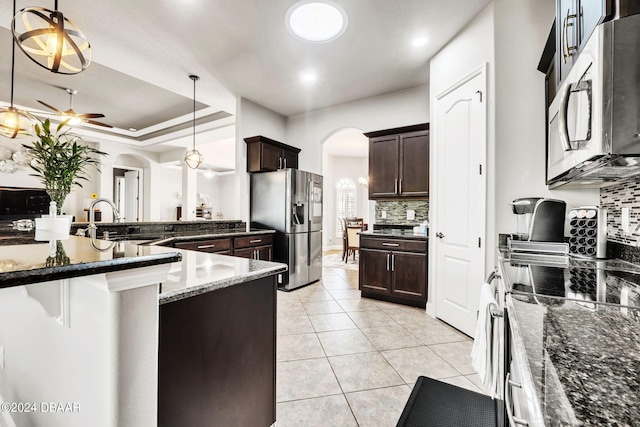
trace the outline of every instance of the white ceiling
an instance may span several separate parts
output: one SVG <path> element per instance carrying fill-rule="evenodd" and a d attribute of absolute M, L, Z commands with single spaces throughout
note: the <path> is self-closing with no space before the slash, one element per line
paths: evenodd
<path fill-rule="evenodd" d="M 83 0 L 64 0 L 59 2 L 59 9 L 86 33 L 93 48 L 93 63 L 86 72 L 73 76 L 54 75 L 32 63 L 17 49 L 15 103 L 22 107 L 45 109 L 35 102 L 39 99 L 62 109 L 68 109 L 68 96 L 64 91 L 65 86 L 80 90 L 73 103 L 76 112 L 100 112 L 106 115 L 102 121 L 118 127 L 112 131 L 143 145 L 144 135 L 155 136 L 168 126 L 188 127 L 192 109 L 193 84 L 187 75 L 196 74 L 202 78 L 197 84 L 198 114 L 201 122 L 220 120 L 235 113 L 235 97 L 244 97 L 285 116 L 289 116 L 428 83 L 428 60 L 488 4 L 489 0 L 335 0 L 348 14 L 348 26 L 343 35 L 334 41 L 322 44 L 305 43 L 290 34 L 284 24 L 285 13 L 296 0 L 117 0 L 90 2 Z M 9 101 L 9 63 L 11 41 L 9 30 L 0 30 L 0 100 Z M 53 8 L 53 1 L 18 0 L 17 9 L 31 6 Z M 315 85 L 301 84 L 299 73 L 312 70 L 319 76 Z M 0 26 L 9 29 L 11 20 L 11 7 L 0 8 Z M 426 46 L 414 47 L 410 42 L 418 36 L 429 38 Z M 158 137 L 159 145 L 175 150 L 175 145 Z M 138 128 L 138 132 L 129 132 L 128 127 Z M 154 151 L 163 151 L 156 143 Z"/>

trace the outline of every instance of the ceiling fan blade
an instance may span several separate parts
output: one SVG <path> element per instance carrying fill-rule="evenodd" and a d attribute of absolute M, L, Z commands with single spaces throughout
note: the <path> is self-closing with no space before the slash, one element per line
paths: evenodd
<path fill-rule="evenodd" d="M 61 111 L 54 107 L 40 100 L 38 100 L 36 101 L 48 108 L 60 114 L 62 113 Z"/>
<path fill-rule="evenodd" d="M 95 121 L 91 120 L 82 120 L 85 122 L 90 124 L 104 127 L 109 128 L 113 128 L 113 126 L 100 122 Z"/>
<path fill-rule="evenodd" d="M 105 115 L 100 113 L 78 113 L 75 115 L 79 118 L 84 118 L 88 119 L 95 118 L 100 118 L 105 117 Z"/>

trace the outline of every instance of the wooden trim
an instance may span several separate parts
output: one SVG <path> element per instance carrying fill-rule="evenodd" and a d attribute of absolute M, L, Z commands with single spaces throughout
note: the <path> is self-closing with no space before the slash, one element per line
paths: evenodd
<path fill-rule="evenodd" d="M 267 143 L 274 146 L 291 151 L 298 153 L 302 150 L 296 147 L 285 144 L 263 136 L 254 136 L 250 137 L 244 138 L 245 143 L 249 144 L 259 142 Z"/>
<path fill-rule="evenodd" d="M 429 123 L 418 124 L 390 129 L 368 132 L 364 133 L 364 135 L 370 138 L 375 138 L 375 137 L 391 135 L 395 134 L 411 132 L 429 130 Z"/>

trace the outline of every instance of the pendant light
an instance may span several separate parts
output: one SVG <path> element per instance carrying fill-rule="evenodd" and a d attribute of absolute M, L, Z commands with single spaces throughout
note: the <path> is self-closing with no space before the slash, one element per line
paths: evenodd
<path fill-rule="evenodd" d="M 6 137 L 13 139 L 30 134 L 31 122 L 29 115 L 25 112 L 19 110 L 14 107 L 14 85 L 15 63 L 15 42 L 12 38 L 12 51 L 11 76 L 10 107 L 0 109 L 0 134 Z M 16 1 L 14 0 L 13 3 L 13 11 L 15 15 Z"/>
<path fill-rule="evenodd" d="M 20 48 L 29 58 L 42 67 L 59 74 L 76 74 L 82 72 L 89 66 L 92 56 L 90 43 L 80 29 L 69 20 L 58 9 L 58 0 L 55 0 L 54 11 L 39 7 L 29 7 L 21 10 L 12 18 L 12 29 L 13 35 Z"/>
<path fill-rule="evenodd" d="M 195 148 L 196 134 L 196 88 L 196 81 L 199 80 L 199 77 L 195 75 L 190 75 L 189 78 L 193 80 L 193 87 L 194 85 L 193 94 L 193 146 L 192 150 L 188 151 L 185 156 L 184 160 L 188 167 L 194 169 L 198 168 L 203 161 L 203 157 L 201 153 Z"/>

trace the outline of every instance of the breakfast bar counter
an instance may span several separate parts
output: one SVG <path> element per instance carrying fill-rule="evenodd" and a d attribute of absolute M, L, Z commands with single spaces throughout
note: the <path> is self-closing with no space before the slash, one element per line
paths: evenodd
<path fill-rule="evenodd" d="M 96 240 L 73 236 L 59 241 L 37 242 L 24 233 L 17 236 L 6 236 L 0 243 L 0 345 L 4 360 L 0 369 L 0 403 L 56 402 L 78 410 L 58 413 L 35 411 L 3 414 L 16 425 L 79 427 L 89 425 L 112 427 L 147 427 L 184 424 L 193 426 L 206 425 L 206 420 L 217 419 L 229 426 L 242 425 L 270 426 L 275 420 L 275 330 L 276 274 L 287 270 L 284 264 L 119 241 Z M 245 411 L 246 401 L 252 401 L 253 411 Z"/>

